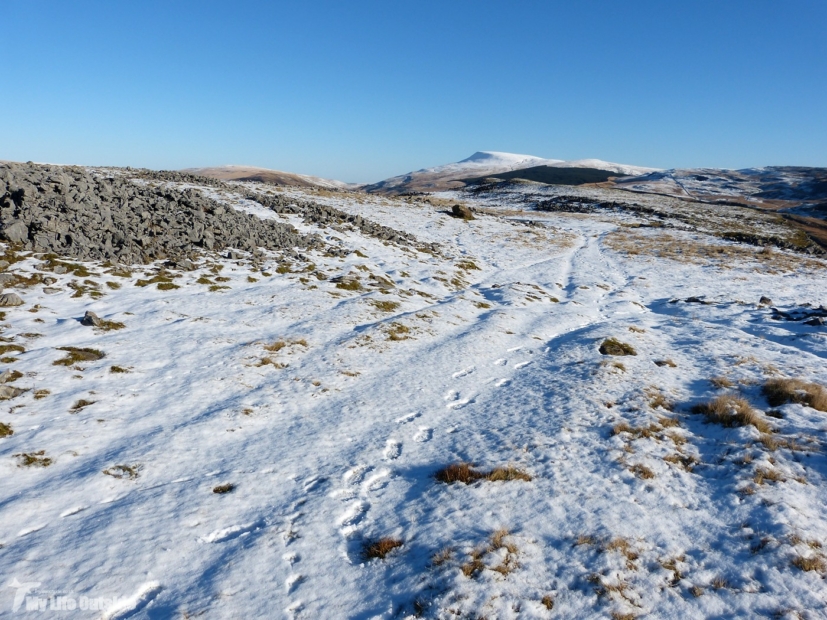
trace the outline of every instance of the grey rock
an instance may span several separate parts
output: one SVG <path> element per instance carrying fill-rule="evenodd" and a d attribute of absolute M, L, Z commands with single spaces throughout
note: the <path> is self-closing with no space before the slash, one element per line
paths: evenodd
<path fill-rule="evenodd" d="M 455 217 L 467 220 L 475 219 L 473 213 L 470 208 L 464 205 L 454 204 L 452 207 L 452 215 Z"/>
<path fill-rule="evenodd" d="M 2 273 L 4 274 L 0 274 L 0 287 L 5 287 L 13 285 L 18 279 L 12 274 L 6 273 Z"/>
<path fill-rule="evenodd" d="M 86 311 L 84 317 L 80 321 L 81 325 L 88 326 L 99 327 L 102 325 L 102 321 L 95 313 L 90 311 Z"/>
<path fill-rule="evenodd" d="M 6 385 L 2 385 L 4 386 L 0 386 L 0 400 L 8 400 L 13 398 L 23 393 L 25 390 Z"/>
<path fill-rule="evenodd" d="M 3 233 L 4 237 L 9 241 L 15 243 L 22 243 L 28 240 L 29 231 L 28 227 L 24 222 L 17 220 L 4 228 Z"/>
<path fill-rule="evenodd" d="M 0 307 L 7 307 L 18 306 L 23 305 L 24 301 L 20 296 L 15 293 L 4 293 L 0 295 Z"/>

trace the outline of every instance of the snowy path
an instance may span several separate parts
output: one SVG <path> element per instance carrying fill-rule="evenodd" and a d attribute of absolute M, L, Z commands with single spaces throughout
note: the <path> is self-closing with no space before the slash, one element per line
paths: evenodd
<path fill-rule="evenodd" d="M 346 230 L 333 232 L 356 252 L 343 259 L 321 255 L 285 267 L 274 258 L 265 275 L 236 260 L 181 275 L 173 292 L 139 287 L 129 281 L 98 300 L 26 289 L 27 307 L 8 310 L 6 337 L 26 345 L 17 364 L 26 393 L 8 401 L 3 419 L 15 432 L 0 443 L 6 492 L 0 498 L 0 556 L 8 579 L 41 583 L 44 592 L 122 598 L 104 617 L 133 618 L 199 617 L 402 618 L 420 611 L 427 617 L 547 618 L 552 599 L 555 617 L 596 618 L 616 613 L 676 619 L 758 615 L 785 609 L 822 613 L 827 595 L 819 572 L 797 570 L 789 560 L 827 544 L 823 413 L 789 404 L 776 424 L 779 438 L 797 437 L 801 450 L 764 450 L 757 430 L 706 425 L 689 413 L 690 405 L 717 393 L 709 379 L 726 375 L 737 392 L 764 409 L 759 384 L 774 372 L 826 381 L 827 342 L 817 330 L 773 322 L 754 302 L 768 293 L 780 304 L 825 303 L 820 277 L 805 273 L 754 275 L 749 266 L 713 270 L 651 258 L 632 260 L 608 249 L 617 222 L 560 216 L 544 229 L 489 216 L 467 223 L 400 202 L 335 199 L 336 205 L 442 245 L 440 256 L 397 248 Z M 533 476 L 526 481 L 442 485 L 432 477 L 440 467 L 462 461 L 486 470 L 511 464 Z M 61 346 L 98 347 L 107 358 L 71 368 L 52 365 Z M 485 567 L 468 577 L 461 569 L 501 527 L 509 530 L 509 565 L 503 547 L 486 552 Z M 124 330 L 97 334 L 76 321 L 87 308 L 127 324 Z M 363 561 L 364 543 L 380 537 L 396 537 L 404 544 L 384 561 Z M 596 350 L 610 336 L 634 346 L 637 356 L 606 357 Z M 20 467 L 18 454 L 42 451 L 54 461 L 47 467 Z M 328 278 L 349 274 L 361 278 L 359 290 L 344 290 Z M 758 468 L 778 470 L 784 481 L 752 483 Z M 207 292 L 199 278 L 225 278 L 229 291 Z M 667 302 L 705 294 L 720 304 Z M 641 434 L 611 431 L 621 421 Z M 211 491 L 226 483 L 235 486 L 226 494 Z M 44 388 L 52 393 L 35 400 L 34 390 Z M 70 409 L 81 397 L 93 403 Z M 112 364 L 130 372 L 112 374 Z"/>

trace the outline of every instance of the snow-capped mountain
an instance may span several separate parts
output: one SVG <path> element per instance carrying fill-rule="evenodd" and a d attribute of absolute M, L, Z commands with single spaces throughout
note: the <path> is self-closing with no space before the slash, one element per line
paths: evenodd
<path fill-rule="evenodd" d="M 420 191 L 439 191 L 458 188 L 465 185 L 462 179 L 475 178 L 539 166 L 582 168 L 591 168 L 615 172 L 622 175 L 638 175 L 652 172 L 658 169 L 614 163 L 595 159 L 587 159 L 568 161 L 557 159 L 547 159 L 535 156 L 492 151 L 480 151 L 461 161 L 428 168 L 393 177 L 365 187 L 365 191 L 395 194 Z"/>

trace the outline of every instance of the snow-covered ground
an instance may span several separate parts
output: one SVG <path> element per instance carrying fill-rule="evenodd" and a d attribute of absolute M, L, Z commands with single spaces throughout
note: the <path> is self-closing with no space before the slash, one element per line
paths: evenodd
<path fill-rule="evenodd" d="M 26 304 L 4 309 L 4 366 L 23 375 L 6 385 L 28 390 L 4 402 L 0 418 L 14 433 L 0 440 L 0 572 L 6 580 L 0 610 L 11 617 L 196 618 L 597 618 L 824 617 L 827 591 L 821 570 L 802 571 L 800 558 L 817 563 L 827 545 L 826 414 L 800 404 L 783 405 L 771 419 L 760 386 L 771 376 L 790 376 L 827 385 L 826 328 L 773 319 L 764 295 L 780 310 L 827 304 L 824 260 L 734 244 L 688 230 L 642 227 L 627 214 L 521 213 L 517 197 L 502 196 L 472 222 L 455 219 L 422 200 L 287 189 L 285 193 L 334 205 L 441 246 L 438 254 L 385 243 L 344 226 L 320 231 L 327 240 L 353 250 L 345 259 L 312 252 L 303 261 L 272 256 L 255 272 L 248 261 L 205 255 L 194 272 L 166 270 L 168 281 L 145 283 L 159 272 L 150 266 L 125 273 L 95 263 L 61 274 L 28 255 L 5 271 L 55 279 L 16 290 Z M 776 432 L 708 424 L 691 406 L 727 392 L 745 397 Z M 512 465 L 532 479 L 445 485 L 433 477 L 442 467 L 470 462 L 480 471 Z M 88 348 L 106 354 L 101 359 L 54 366 L 68 353 L 58 347 Z M 403 543 L 383 559 L 365 559 L 365 545 L 384 537 Z M 597 350 L 607 337 L 633 346 L 635 356 L 604 356 Z M 125 327 L 106 331 L 80 324 L 86 310 Z M 260 206 L 225 195 L 238 208 L 273 217 Z M 50 606 L 91 605 L 104 610 L 49 611 Z M 474 200 L 465 194 L 444 194 L 440 205 Z M 315 229 L 291 216 L 300 231 Z"/>

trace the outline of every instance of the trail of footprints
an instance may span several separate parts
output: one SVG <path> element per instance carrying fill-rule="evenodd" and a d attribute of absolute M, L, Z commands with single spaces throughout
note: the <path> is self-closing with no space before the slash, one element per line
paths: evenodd
<path fill-rule="evenodd" d="M 328 493 L 329 497 L 342 503 L 343 507 L 334 522 L 343 541 L 343 555 L 352 562 L 361 562 L 359 557 L 347 552 L 349 541 L 355 540 L 367 520 L 371 507 L 372 495 L 384 488 L 393 476 L 392 464 L 404 455 L 404 442 L 391 436 L 386 441 L 376 465 L 362 464 L 353 466 L 342 475 L 340 486 Z M 421 412 L 412 412 L 395 419 L 399 432 L 409 433 L 412 440 L 417 443 L 426 443 L 434 437 L 434 428 L 425 424 L 411 424 L 423 416 Z M 284 584 L 287 595 L 298 593 L 306 578 L 295 569 L 302 559 L 297 552 L 287 551 L 281 556 L 289 572 Z M 449 410 L 459 409 L 474 401 L 476 394 L 471 392 L 464 395 L 458 389 L 451 389 L 444 397 Z M 300 511 L 286 517 L 286 525 L 282 533 L 282 541 L 286 549 L 299 536 L 295 529 L 295 522 L 303 515 Z M 313 477 L 304 482 L 303 490 L 308 493 L 320 487 L 325 478 Z M 294 600 L 284 609 L 290 616 L 295 616 L 305 608 L 302 600 Z M 474 365 L 453 373 L 453 380 L 460 380 L 474 375 L 477 369 Z M 485 382 L 500 387 L 508 385 L 512 379 L 492 377 Z M 508 350 L 509 355 L 519 352 L 531 355 L 535 352 L 518 346 Z M 519 370 L 531 364 L 531 359 L 513 363 L 512 369 Z M 510 361 L 504 357 L 491 362 L 495 366 L 506 368 Z M 446 433 L 455 432 L 459 427 L 455 425 L 445 429 Z"/>

